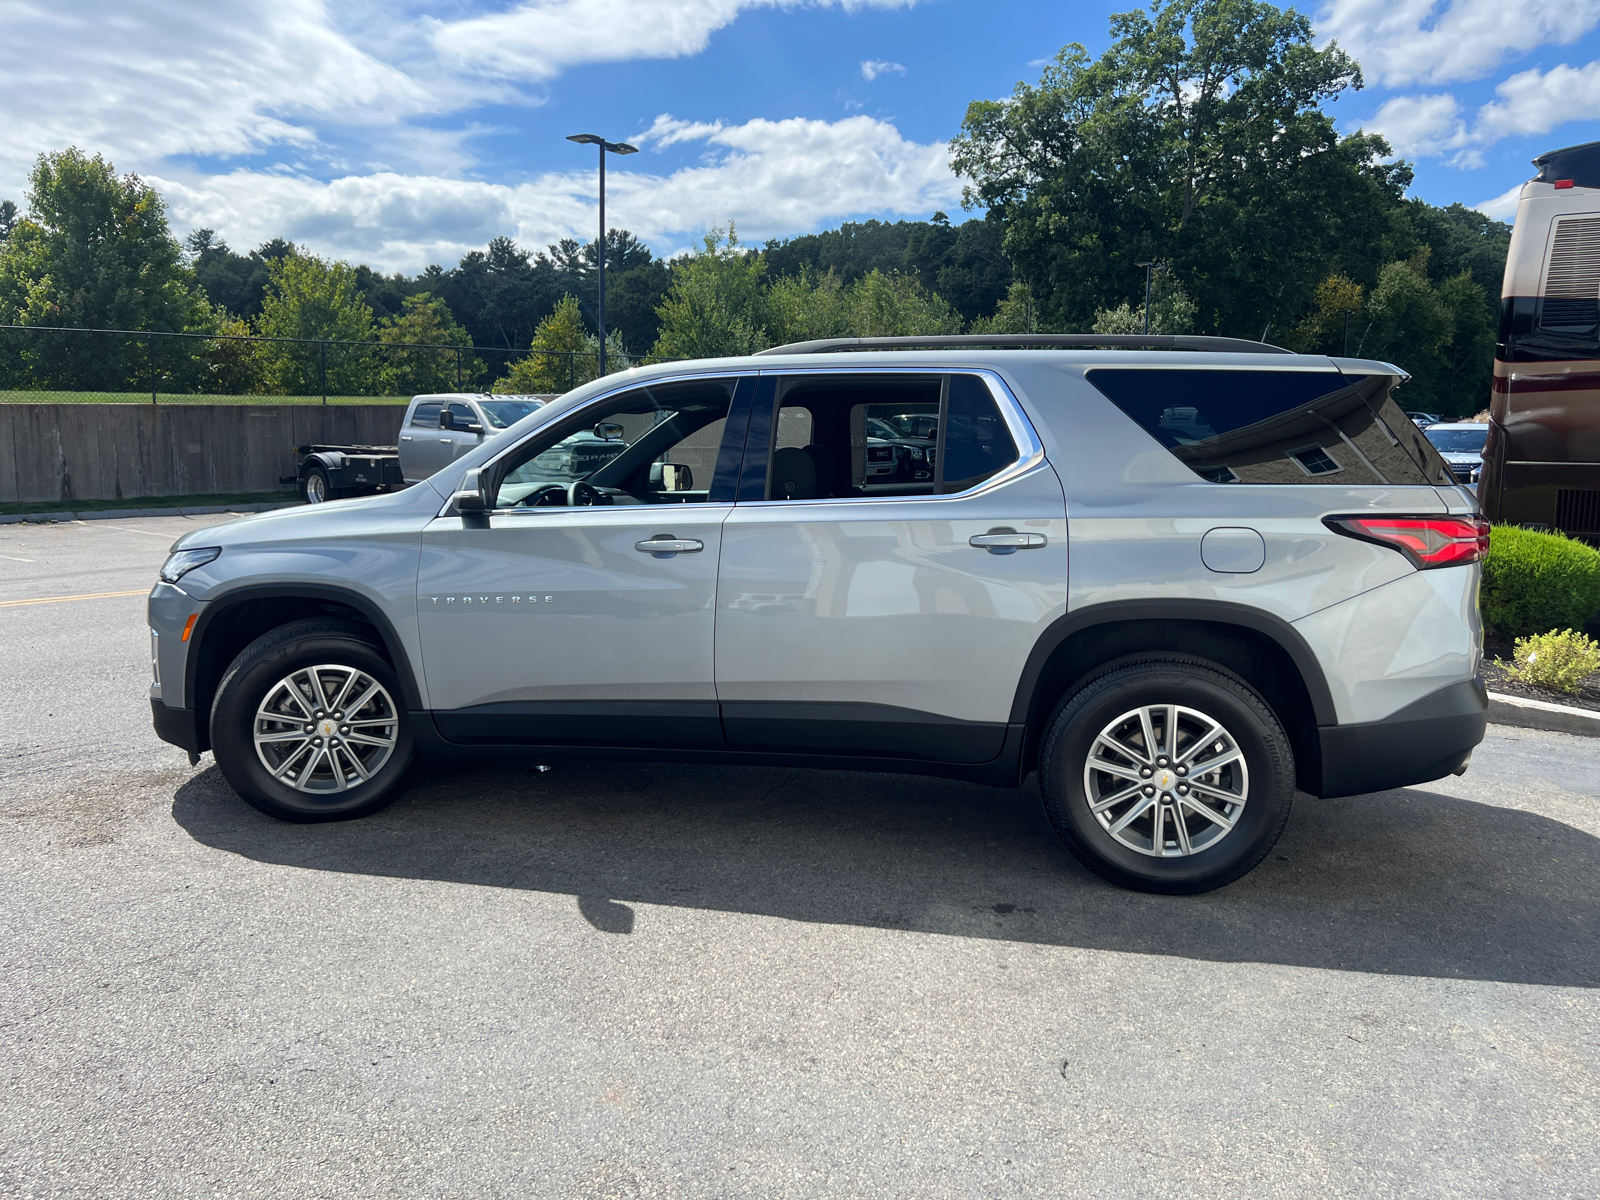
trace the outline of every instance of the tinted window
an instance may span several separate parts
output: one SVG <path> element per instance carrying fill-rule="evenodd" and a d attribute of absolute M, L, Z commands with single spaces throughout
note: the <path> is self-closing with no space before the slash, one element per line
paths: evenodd
<path fill-rule="evenodd" d="M 496 428 L 505 428 L 538 410 L 544 402 L 533 400 L 483 400 L 478 404 L 492 426 Z"/>
<path fill-rule="evenodd" d="M 956 375 L 950 377 L 947 403 L 941 471 L 941 492 L 962 491 L 997 473 L 1016 460 L 1018 452 L 992 394 L 983 380 L 974 376 Z"/>
<path fill-rule="evenodd" d="M 1226 369 L 1101 368 L 1087 372 L 1089 382 L 1201 477 L 1219 483 L 1298 483 L 1337 482 L 1344 485 L 1445 484 L 1453 482 L 1440 456 L 1388 395 L 1394 379 L 1386 376 L 1344 376 L 1336 372 L 1256 371 Z"/>
<path fill-rule="evenodd" d="M 437 428 L 439 423 L 439 417 L 442 407 L 441 403 L 437 402 L 419 403 L 414 411 L 410 424 L 415 427 Z"/>
<path fill-rule="evenodd" d="M 446 410 L 451 414 L 455 427 L 459 429 L 469 424 L 479 423 L 476 415 L 468 405 L 458 402 L 449 402 L 446 406 Z"/>
<path fill-rule="evenodd" d="M 1014 463 L 1018 452 L 987 385 L 977 376 L 956 375 L 948 377 L 803 377 L 786 380 L 780 388 L 771 444 L 771 467 L 765 489 L 755 498 L 800 500 L 866 496 L 923 495 L 966 490 Z"/>

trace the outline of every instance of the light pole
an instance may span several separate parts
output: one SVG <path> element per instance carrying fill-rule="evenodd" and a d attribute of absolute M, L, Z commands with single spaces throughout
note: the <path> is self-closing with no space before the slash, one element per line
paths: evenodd
<path fill-rule="evenodd" d="M 568 140 L 578 143 L 596 145 L 599 150 L 599 216 L 597 325 L 599 337 L 598 374 L 604 376 L 606 369 L 605 287 L 605 268 L 607 233 L 605 214 L 605 158 L 607 151 L 617 154 L 624 155 L 636 153 L 638 148 L 624 143 L 610 143 L 597 134 L 569 135 Z"/>
<path fill-rule="evenodd" d="M 1155 262 L 1139 262 L 1134 265 L 1145 269 L 1146 275 L 1146 291 L 1143 326 L 1143 335 L 1148 335 L 1150 331 L 1150 313 L 1152 294 L 1152 274 Z"/>

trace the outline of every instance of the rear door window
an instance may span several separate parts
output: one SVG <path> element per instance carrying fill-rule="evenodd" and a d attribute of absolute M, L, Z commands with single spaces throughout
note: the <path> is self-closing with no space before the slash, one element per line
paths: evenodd
<path fill-rule="evenodd" d="M 986 381 L 975 375 L 875 376 L 800 376 L 782 380 L 777 387 L 769 445 L 770 468 L 763 488 L 741 494 L 741 499 L 801 500 L 932 495 L 966 491 L 1016 462 L 1020 453 Z M 752 422 L 752 438 L 760 437 L 759 422 Z"/>
<path fill-rule="evenodd" d="M 417 405 L 413 413 L 410 423 L 411 427 L 437 429 L 439 425 L 439 417 L 442 407 L 441 402 L 425 402 Z"/>
<path fill-rule="evenodd" d="M 1395 380 L 1388 376 L 1346 376 L 1334 371 L 1300 371 L 1163 368 L 1098 368 L 1085 373 L 1089 382 L 1199 476 L 1212 482 L 1256 484 L 1335 483 L 1348 486 L 1450 484 L 1453 480 L 1441 457 L 1388 394 Z"/>

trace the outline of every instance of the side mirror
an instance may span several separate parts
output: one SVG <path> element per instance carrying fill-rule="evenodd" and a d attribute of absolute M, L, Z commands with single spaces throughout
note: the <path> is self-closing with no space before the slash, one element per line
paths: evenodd
<path fill-rule="evenodd" d="M 438 423 L 441 430 L 451 430 L 455 429 L 453 413 L 447 408 L 441 410 Z"/>
<path fill-rule="evenodd" d="M 595 437 L 607 442 L 622 441 L 625 432 L 621 424 L 613 422 L 601 422 L 595 426 L 593 432 Z"/>
<path fill-rule="evenodd" d="M 694 485 L 692 471 L 687 465 L 674 463 L 656 463 L 651 465 L 649 473 L 649 480 L 651 487 L 658 491 L 679 492 L 692 490 Z"/>
<path fill-rule="evenodd" d="M 471 434 L 480 435 L 484 432 L 481 423 L 474 422 L 464 426 L 465 431 Z"/>
<path fill-rule="evenodd" d="M 489 510 L 490 506 L 485 492 L 484 483 L 479 469 L 470 469 L 462 479 L 461 488 L 452 495 L 451 504 L 456 514 L 466 517 L 483 517 Z"/>

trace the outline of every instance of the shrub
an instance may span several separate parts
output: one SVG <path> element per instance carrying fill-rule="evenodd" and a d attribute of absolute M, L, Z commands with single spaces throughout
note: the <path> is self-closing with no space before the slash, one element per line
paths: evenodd
<path fill-rule="evenodd" d="M 1600 551 L 1559 534 L 1541 533 L 1502 524 L 1492 528 L 1489 552 L 1485 559 L 1480 604 L 1486 631 L 1493 637 L 1515 639 L 1562 629 L 1579 629 L 1600 611 Z"/>
<path fill-rule="evenodd" d="M 1514 660 L 1507 673 L 1522 682 L 1570 693 L 1577 692 L 1583 680 L 1600 668 L 1600 643 L 1572 629 L 1517 639 Z"/>

